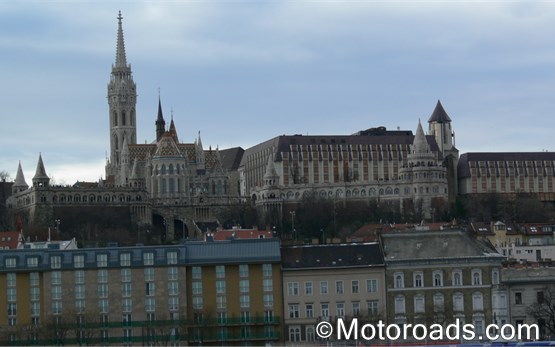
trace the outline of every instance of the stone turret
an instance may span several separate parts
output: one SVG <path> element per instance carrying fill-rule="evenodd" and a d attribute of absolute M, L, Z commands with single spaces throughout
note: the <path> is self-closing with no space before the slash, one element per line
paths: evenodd
<path fill-rule="evenodd" d="M 14 183 L 12 187 L 12 193 L 14 194 L 27 190 L 29 187 L 25 180 L 21 165 L 21 162 L 19 162 L 16 177 Z"/>
<path fill-rule="evenodd" d="M 38 161 L 35 175 L 32 179 L 33 185 L 35 187 L 45 187 L 49 186 L 50 179 L 46 173 L 41 154 L 39 154 L 39 158 Z"/>

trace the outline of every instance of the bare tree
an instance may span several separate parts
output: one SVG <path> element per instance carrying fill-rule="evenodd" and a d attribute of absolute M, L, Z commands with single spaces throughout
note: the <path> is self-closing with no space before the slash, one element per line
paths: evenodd
<path fill-rule="evenodd" d="M 538 292 L 537 302 L 529 306 L 526 310 L 527 314 L 531 316 L 536 320 L 540 330 L 540 334 L 542 339 L 548 336 L 555 336 L 555 287 L 550 287 L 542 292 Z"/>

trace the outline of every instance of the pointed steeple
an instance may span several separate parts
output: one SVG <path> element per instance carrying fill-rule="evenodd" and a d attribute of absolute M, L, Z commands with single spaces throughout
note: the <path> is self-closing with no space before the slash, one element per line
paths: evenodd
<path fill-rule="evenodd" d="M 440 101 L 439 99 L 433 112 L 428 121 L 428 123 L 436 122 L 437 123 L 446 123 L 451 122 L 450 118 L 443 107 Z"/>
<path fill-rule="evenodd" d="M 204 170 L 205 168 L 205 157 L 202 143 L 200 135 L 200 130 L 198 133 L 198 137 L 196 141 L 196 152 L 197 170 Z"/>
<path fill-rule="evenodd" d="M 50 179 L 46 173 L 41 154 L 39 152 L 39 157 L 38 161 L 35 175 L 32 179 L 33 183 L 33 186 L 37 187 L 48 186 Z"/>
<path fill-rule="evenodd" d="M 425 135 L 421 124 L 420 119 L 417 128 L 415 137 L 413 143 L 413 154 L 417 154 L 415 155 L 429 153 L 430 149 Z"/>
<path fill-rule="evenodd" d="M 155 123 L 156 127 L 156 141 L 158 142 L 164 133 L 165 131 L 165 121 L 163 115 L 160 96 L 159 94 L 159 99 L 158 112 L 157 119 Z"/>
<path fill-rule="evenodd" d="M 265 172 L 263 179 L 264 179 L 264 184 L 267 186 L 275 186 L 279 180 L 279 176 L 276 171 L 274 163 L 274 157 L 272 152 L 268 157 L 267 164 Z"/>
<path fill-rule="evenodd" d="M 21 165 L 21 162 L 19 162 L 16 177 L 14 183 L 12 187 L 12 193 L 14 194 L 25 190 L 29 187 L 25 180 Z"/>
<path fill-rule="evenodd" d="M 176 142 L 177 143 L 179 143 L 177 134 L 176 129 L 173 118 L 173 112 L 172 110 L 170 126 L 169 128 L 169 132 L 172 136 Z"/>
<path fill-rule="evenodd" d="M 116 60 L 115 67 L 118 68 L 128 68 L 126 58 L 124 38 L 122 26 L 122 20 L 123 18 L 121 14 L 121 11 L 119 11 L 117 19 L 118 19 L 117 45 L 116 54 Z"/>

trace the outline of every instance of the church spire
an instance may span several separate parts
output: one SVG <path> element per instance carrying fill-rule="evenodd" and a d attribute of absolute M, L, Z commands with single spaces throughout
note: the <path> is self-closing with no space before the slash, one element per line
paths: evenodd
<path fill-rule="evenodd" d="M 128 68 L 127 62 L 126 59 L 125 46 L 122 25 L 122 20 L 123 18 L 121 14 L 121 11 L 119 11 L 117 19 L 118 19 L 117 45 L 116 54 L 116 62 L 115 67 L 118 68 Z"/>
<path fill-rule="evenodd" d="M 164 133 L 165 131 L 165 121 L 163 115 L 160 96 L 159 94 L 159 99 L 158 112 L 157 119 L 155 123 L 156 127 L 156 141 L 158 142 Z"/>

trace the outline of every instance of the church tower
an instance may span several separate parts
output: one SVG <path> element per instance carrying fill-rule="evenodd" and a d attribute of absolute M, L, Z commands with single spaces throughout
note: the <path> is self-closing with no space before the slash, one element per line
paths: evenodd
<path fill-rule="evenodd" d="M 109 161 L 106 166 L 106 177 L 114 176 L 115 182 L 121 183 L 121 179 L 117 177 L 121 172 L 122 158 L 124 143 L 131 145 L 136 143 L 136 86 L 132 78 L 131 66 L 127 64 L 124 41 L 121 12 L 119 12 L 118 21 L 116 56 L 115 64 L 112 65 L 111 77 L 108 86 L 109 119 L 110 133 L 110 156 Z"/>

